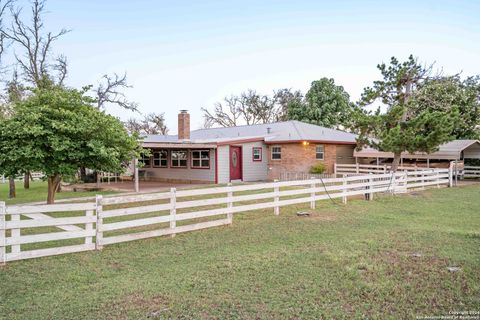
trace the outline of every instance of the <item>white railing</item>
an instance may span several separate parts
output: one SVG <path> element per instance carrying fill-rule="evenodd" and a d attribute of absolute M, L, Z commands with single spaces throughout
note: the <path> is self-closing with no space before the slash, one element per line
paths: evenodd
<path fill-rule="evenodd" d="M 174 235 L 178 233 L 231 224 L 235 213 L 267 209 L 272 209 L 275 215 L 280 214 L 280 207 L 297 204 L 308 203 L 313 210 L 318 200 L 339 199 L 345 204 L 350 196 L 364 196 L 371 200 L 375 193 L 404 193 L 409 189 L 429 186 L 452 185 L 452 172 L 446 169 L 423 171 L 360 175 L 337 178 L 315 179 L 296 181 L 287 181 L 187 190 L 177 190 L 173 188 L 168 192 L 141 195 L 106 197 L 98 196 L 95 203 L 84 203 L 26 206 L 5 206 L 5 202 L 0 202 L 0 263 L 24 259 L 97 249 L 110 244 L 166 235 Z M 41 243 L 46 247 L 40 248 Z"/>
<path fill-rule="evenodd" d="M 45 177 L 45 176 L 43 173 L 39 172 L 32 172 L 30 173 L 32 181 L 33 180 L 37 179 L 39 180 Z M 0 178 L 0 183 L 6 183 L 8 180 L 8 178 L 3 175 L 1 175 Z M 24 179 L 24 175 L 19 175 L 15 177 L 16 182 L 17 181 L 20 181 Z"/>
<path fill-rule="evenodd" d="M 317 174 L 305 172 L 298 172 L 284 171 L 280 173 L 279 181 L 289 181 L 304 180 L 308 180 L 313 178 L 322 179 L 335 178 L 338 176 L 335 174 L 326 174 L 328 173 Z"/>
<path fill-rule="evenodd" d="M 374 173 L 386 173 L 390 171 L 392 165 L 384 165 L 362 164 L 338 164 L 334 163 L 334 174 L 351 174 Z M 396 169 L 399 171 L 415 171 L 436 170 L 443 170 L 436 168 L 430 168 L 415 166 L 400 166 Z"/>
<path fill-rule="evenodd" d="M 69 253 L 96 249 L 92 240 L 96 232 L 92 225 L 97 221 L 94 215 L 96 208 L 95 203 L 62 204 L 48 205 L 16 206 L 5 206 L 4 203 L 0 203 L 0 258 L 3 262 Z M 82 238 L 80 242 L 73 244 L 52 247 L 50 242 L 54 241 L 76 239 L 74 238 Z M 59 232 L 45 232 L 53 227 L 63 230 Z M 41 249 L 37 249 L 39 243 L 47 243 L 46 247 Z M 61 216 L 55 217 L 44 214 L 48 213 Z M 77 226 L 79 224 L 84 226 L 84 228 Z M 10 231 L 8 237 L 6 231 Z M 23 217 L 29 219 L 20 219 Z"/>
<path fill-rule="evenodd" d="M 462 171 L 462 176 L 465 178 L 480 178 L 480 166 L 464 166 L 463 173 Z"/>

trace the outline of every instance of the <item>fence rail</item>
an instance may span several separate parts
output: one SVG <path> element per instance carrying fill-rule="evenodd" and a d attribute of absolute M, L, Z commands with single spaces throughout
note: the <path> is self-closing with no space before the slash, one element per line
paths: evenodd
<path fill-rule="evenodd" d="M 351 196 L 364 196 L 372 201 L 375 193 L 404 193 L 409 189 L 430 186 L 452 185 L 452 171 L 445 169 L 346 176 L 339 178 L 329 178 L 263 183 L 178 191 L 173 188 L 168 192 L 141 195 L 108 197 L 97 196 L 96 202 L 65 204 L 22 206 L 5 206 L 5 202 L 0 202 L 0 263 L 24 259 L 99 249 L 106 245 L 122 242 L 168 235 L 232 224 L 234 214 L 263 209 L 272 209 L 275 215 L 280 214 L 280 207 L 298 204 L 309 203 L 311 210 L 315 208 L 316 201 L 330 199 L 340 199 L 344 204 Z"/>
<path fill-rule="evenodd" d="M 338 176 L 335 174 L 325 174 L 327 173 L 320 174 L 316 174 L 305 172 L 296 172 L 284 171 L 280 173 L 279 181 L 290 181 L 303 180 L 307 180 L 313 178 L 322 179 L 335 178 Z"/>
<path fill-rule="evenodd" d="M 464 166 L 463 173 L 462 171 L 462 176 L 465 178 L 480 178 L 480 166 Z"/>
<path fill-rule="evenodd" d="M 385 165 L 363 164 L 338 164 L 334 163 L 334 174 L 350 174 L 373 173 L 388 173 L 391 169 L 391 165 Z M 414 171 L 437 170 L 441 170 L 443 169 L 437 168 L 430 168 L 415 166 L 400 166 L 396 169 L 399 171 Z M 448 170 L 446 167 L 444 170 Z"/>

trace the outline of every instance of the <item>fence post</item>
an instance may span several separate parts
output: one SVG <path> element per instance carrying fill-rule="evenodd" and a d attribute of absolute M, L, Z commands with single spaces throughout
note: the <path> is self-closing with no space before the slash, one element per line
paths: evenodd
<path fill-rule="evenodd" d="M 312 210 L 315 209 L 316 205 L 316 203 L 315 199 L 316 193 L 314 189 L 316 188 L 315 177 L 310 178 L 312 179 L 311 188 L 314 190 L 311 193 L 311 198 L 310 207 Z"/>
<path fill-rule="evenodd" d="M 280 214 L 279 205 L 278 207 L 279 197 L 279 191 L 278 180 L 274 180 L 274 213 L 275 215 L 279 215 Z"/>
<path fill-rule="evenodd" d="M 336 176 L 337 172 L 337 164 L 335 161 L 334 166 L 334 173 Z"/>
<path fill-rule="evenodd" d="M 347 181 L 345 175 L 343 177 L 343 183 L 342 181 L 343 186 L 342 191 L 343 195 L 342 198 L 342 202 L 343 204 L 347 204 L 347 198 L 346 193 L 348 189 L 347 185 Z"/>
<path fill-rule="evenodd" d="M 0 265 L 5 265 L 6 261 L 6 249 L 5 242 L 6 244 L 5 231 L 5 219 L 6 211 L 5 202 L 1 201 L 0 202 Z"/>
<path fill-rule="evenodd" d="M 453 167 L 451 164 L 449 167 L 449 186 L 450 188 L 453 187 Z"/>
<path fill-rule="evenodd" d="M 436 178 L 437 186 L 436 184 L 437 188 L 440 188 L 440 184 L 439 171 L 437 170 L 435 174 Z"/>
<path fill-rule="evenodd" d="M 370 174 L 369 181 L 369 196 L 368 200 L 371 201 L 373 200 L 374 193 L 373 190 L 373 183 L 374 181 L 372 176 Z"/>
<path fill-rule="evenodd" d="M 233 208 L 233 199 L 232 201 L 233 196 L 232 187 L 232 183 L 228 183 L 227 188 L 227 208 L 229 209 Z M 233 223 L 233 213 L 229 211 L 228 210 L 227 215 L 228 223 L 231 224 Z"/>
<path fill-rule="evenodd" d="M 171 217 L 170 224 L 170 229 L 174 230 L 173 231 L 173 234 L 172 232 L 171 237 L 175 237 L 174 229 L 176 228 L 176 188 L 171 188 L 170 191 L 170 203 L 171 207 L 170 212 L 170 219 Z"/>
<path fill-rule="evenodd" d="M 102 202 L 103 198 L 102 195 L 97 195 L 96 198 L 96 219 L 97 217 L 96 224 L 96 236 L 95 249 L 98 250 L 102 250 L 103 246 L 102 241 L 103 243 L 103 206 Z"/>
<path fill-rule="evenodd" d="M 408 170 L 405 170 L 404 173 L 404 177 L 403 186 L 405 194 L 407 191 L 408 193 Z"/>
<path fill-rule="evenodd" d="M 85 224 L 85 230 L 88 231 L 92 231 L 93 229 L 93 223 L 91 222 Z M 93 239 L 92 236 L 88 236 L 86 237 L 85 238 L 85 244 L 91 244 L 93 243 Z M 93 215 L 93 211 L 91 210 L 87 210 L 86 213 L 86 217 L 92 217 Z"/>
<path fill-rule="evenodd" d="M 357 161 L 356 166 L 356 173 L 359 174 L 359 164 Z"/>

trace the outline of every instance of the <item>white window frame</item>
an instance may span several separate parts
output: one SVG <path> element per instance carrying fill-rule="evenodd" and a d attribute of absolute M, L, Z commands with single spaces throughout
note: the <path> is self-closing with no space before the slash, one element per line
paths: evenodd
<path fill-rule="evenodd" d="M 172 150 L 171 153 L 171 162 L 170 160 L 171 166 L 169 167 L 174 168 L 188 168 L 188 151 L 186 150 Z M 182 158 L 174 159 L 173 154 L 179 152 L 180 152 L 185 154 L 185 158 Z M 180 165 L 181 161 L 181 160 L 185 160 L 185 166 Z M 174 165 L 174 161 L 177 161 L 177 165 Z"/>
<path fill-rule="evenodd" d="M 255 162 L 262 162 L 263 158 L 263 148 L 261 147 L 253 147 L 252 150 L 252 161 Z M 258 157 L 259 158 L 255 158 L 256 154 Z M 258 153 L 257 154 L 254 152 L 258 151 Z"/>
<path fill-rule="evenodd" d="M 315 155 L 315 159 L 318 160 L 324 160 L 325 156 L 325 148 L 323 144 L 318 144 L 317 146 L 316 144 Z M 319 154 L 321 154 L 321 156 L 319 159 Z M 319 151 L 319 148 L 321 148 L 321 151 Z"/>
<path fill-rule="evenodd" d="M 192 150 L 191 153 L 191 168 L 194 169 L 210 169 L 210 150 L 208 149 L 201 149 L 197 150 Z M 195 162 L 193 161 L 199 161 L 200 165 L 199 166 L 195 166 L 193 163 Z M 204 161 L 207 160 L 208 162 L 208 166 L 204 166 L 202 162 Z M 202 158 L 202 153 L 206 153 L 207 154 L 207 158 Z M 196 157 L 195 158 L 194 153 L 199 152 L 199 156 L 201 157 Z"/>
<path fill-rule="evenodd" d="M 139 162 L 142 164 L 142 168 L 151 168 L 152 166 L 152 157 L 150 156 L 146 157 L 145 155 L 142 155 L 142 157 Z M 146 162 L 144 161 L 148 161 L 149 163 L 148 165 L 144 163 Z"/>
<path fill-rule="evenodd" d="M 276 145 L 271 147 L 271 160 L 275 161 L 282 160 L 282 147 L 278 145 Z M 273 156 L 274 154 L 277 154 L 281 157 L 277 158 L 274 158 Z M 274 152 L 275 147 L 276 148 L 278 148 L 281 150 L 278 152 Z"/>
<path fill-rule="evenodd" d="M 162 150 L 157 150 L 153 151 L 152 162 L 152 166 L 155 168 L 168 168 L 168 150 L 164 149 L 160 149 Z M 166 157 L 164 158 L 160 156 L 156 158 L 156 154 L 162 155 L 160 154 L 165 153 L 166 155 Z M 155 165 L 155 161 L 159 161 L 159 165 Z M 162 161 L 164 161 L 165 165 L 162 165 Z"/>

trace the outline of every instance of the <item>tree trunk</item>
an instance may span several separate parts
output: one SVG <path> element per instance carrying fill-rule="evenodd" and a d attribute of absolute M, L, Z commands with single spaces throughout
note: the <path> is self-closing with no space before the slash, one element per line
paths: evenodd
<path fill-rule="evenodd" d="M 56 175 L 50 176 L 48 178 L 48 187 L 47 204 L 53 204 L 55 200 L 55 195 L 61 180 L 61 176 L 58 174 L 54 174 Z"/>
<path fill-rule="evenodd" d="M 394 157 L 391 168 L 391 171 L 396 172 L 400 164 L 401 158 L 401 153 L 394 153 Z"/>
<path fill-rule="evenodd" d="M 16 194 L 15 181 L 14 177 L 9 177 L 9 199 L 16 198 Z"/>
<path fill-rule="evenodd" d="M 84 167 L 80 167 L 80 180 L 83 182 L 87 182 L 86 179 L 87 179 L 86 168 Z"/>
<path fill-rule="evenodd" d="M 24 189 L 29 189 L 30 185 L 30 171 L 27 171 L 24 175 Z"/>

